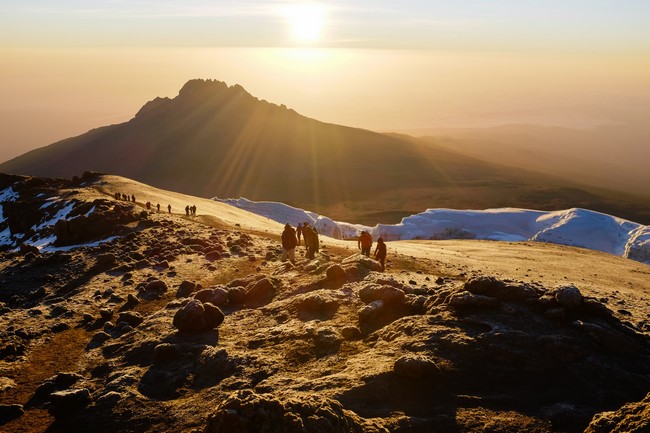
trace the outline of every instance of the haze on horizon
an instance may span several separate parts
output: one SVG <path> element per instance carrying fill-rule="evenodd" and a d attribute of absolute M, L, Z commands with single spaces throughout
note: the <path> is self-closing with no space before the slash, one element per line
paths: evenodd
<path fill-rule="evenodd" d="M 244 86 L 251 94 L 323 121 L 383 131 L 419 133 L 447 127 L 481 127 L 516 123 L 586 128 L 602 125 L 645 125 L 650 106 L 650 3 L 642 0 L 553 0 L 530 2 L 511 0 L 407 1 L 403 2 L 342 0 L 325 2 L 271 1 L 91 1 L 69 0 L 61 2 L 4 0 L 0 6 L 0 162 L 93 128 L 129 120 L 145 102 L 159 96 L 175 96 L 183 83 L 192 78 L 212 78 Z"/>

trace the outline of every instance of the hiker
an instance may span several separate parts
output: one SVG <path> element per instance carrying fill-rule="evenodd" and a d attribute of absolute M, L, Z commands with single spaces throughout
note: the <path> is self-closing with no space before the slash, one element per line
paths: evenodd
<path fill-rule="evenodd" d="M 361 250 L 362 254 L 368 257 L 370 256 L 370 252 L 373 241 L 372 237 L 369 232 L 363 231 L 362 231 L 360 236 L 359 237 L 358 242 L 358 246 Z"/>
<path fill-rule="evenodd" d="M 148 201 L 146 203 L 146 209 L 149 210 L 151 209 L 151 203 L 152 202 Z"/>
<path fill-rule="evenodd" d="M 319 239 L 318 232 L 315 226 L 312 230 L 313 231 L 312 240 L 312 250 L 315 254 L 319 252 Z"/>
<path fill-rule="evenodd" d="M 382 237 L 379 237 L 377 241 L 377 245 L 374 254 L 375 259 L 381 264 L 381 269 L 383 273 L 385 270 L 385 260 L 387 252 L 386 249 L 386 245 Z"/>
<path fill-rule="evenodd" d="M 172 210 L 171 204 L 168 204 L 167 210 L 168 208 L 168 213 L 171 214 L 171 208 Z"/>
<path fill-rule="evenodd" d="M 196 212 L 197 208 L 196 205 L 194 205 L 191 207 L 191 211 L 192 215 L 196 216 Z"/>
<path fill-rule="evenodd" d="M 281 236 L 282 240 L 282 245 L 283 249 L 282 260 L 285 261 L 288 259 L 292 264 L 295 263 L 295 249 L 297 245 L 296 231 L 288 222 L 285 226 Z"/>
<path fill-rule="evenodd" d="M 189 205 L 186 205 L 185 209 L 186 215 L 187 216 L 189 216 L 190 212 L 190 208 Z"/>
<path fill-rule="evenodd" d="M 306 222 L 303 227 L 303 233 L 304 243 L 306 251 L 306 255 L 308 259 L 314 259 L 314 253 L 312 249 L 312 243 L 313 243 L 312 239 L 314 236 L 314 232 L 310 226 Z"/>
<path fill-rule="evenodd" d="M 132 198 L 132 202 L 135 203 L 136 203 L 136 199 L 135 195 L 132 195 L 131 198 Z"/>
<path fill-rule="evenodd" d="M 156 206 L 157 206 L 157 211 L 159 214 L 160 210 L 160 205 L 158 202 Z"/>
<path fill-rule="evenodd" d="M 307 226 L 306 228 L 303 228 L 303 233 L 306 247 L 307 251 L 307 258 L 311 260 L 315 258 L 315 253 L 319 252 L 319 239 L 317 229 L 314 227 Z"/>
<path fill-rule="evenodd" d="M 299 223 L 297 227 L 296 234 L 297 232 L 297 245 L 300 245 L 301 243 L 301 237 L 303 228 L 301 223 Z"/>

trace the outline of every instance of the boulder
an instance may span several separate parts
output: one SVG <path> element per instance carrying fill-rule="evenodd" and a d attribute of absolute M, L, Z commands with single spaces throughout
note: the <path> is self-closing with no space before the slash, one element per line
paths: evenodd
<path fill-rule="evenodd" d="M 173 324 L 180 332 L 191 333 L 198 333 L 217 328 L 223 321 L 225 316 L 219 308 L 209 303 L 203 303 L 196 299 L 191 300 L 176 312 L 173 319 Z"/>
<path fill-rule="evenodd" d="M 206 324 L 206 329 L 216 329 L 224 320 L 225 316 L 221 310 L 216 306 L 208 302 L 203 304 L 205 311 L 204 315 Z"/>
<path fill-rule="evenodd" d="M 253 283 L 247 287 L 245 297 L 245 303 L 253 303 L 269 301 L 275 296 L 275 287 L 269 278 L 264 278 L 254 283 Z"/>
<path fill-rule="evenodd" d="M 200 285 L 196 284 L 196 283 L 185 280 L 179 286 L 177 290 L 176 296 L 177 298 L 188 297 L 193 293 L 198 290 L 200 290 Z"/>
<path fill-rule="evenodd" d="M 117 261 L 117 257 L 112 253 L 105 253 L 98 256 L 96 261 L 96 265 L 100 267 L 107 267 L 114 266 Z"/>
<path fill-rule="evenodd" d="M 154 299 L 162 297 L 163 294 L 167 292 L 168 288 L 167 284 L 161 280 L 154 280 L 147 283 L 141 291 L 138 297 L 145 299 Z"/>
<path fill-rule="evenodd" d="M 116 320 L 116 324 L 125 323 L 129 325 L 134 328 L 141 324 L 144 320 L 143 316 L 136 312 L 127 311 L 125 312 L 121 312 L 118 316 Z"/>
<path fill-rule="evenodd" d="M 153 359 L 153 366 L 159 366 L 167 364 L 172 363 L 178 359 L 182 353 L 179 346 L 177 344 L 163 343 L 155 346 L 154 350 Z"/>
<path fill-rule="evenodd" d="M 497 298 L 488 296 L 474 294 L 467 291 L 461 291 L 451 295 L 448 301 L 450 306 L 456 309 L 487 308 L 494 308 L 498 306 L 499 301 Z"/>
<path fill-rule="evenodd" d="M 206 252 L 205 259 L 211 262 L 219 260 L 222 258 L 222 254 L 218 251 L 214 250 L 207 253 Z"/>
<path fill-rule="evenodd" d="M 379 262 L 372 259 L 361 254 L 355 254 L 342 260 L 343 267 L 353 266 L 356 264 L 368 271 L 382 272 L 381 265 Z"/>
<path fill-rule="evenodd" d="M 241 287 L 232 287 L 228 289 L 228 303 L 232 305 L 236 305 L 244 303 L 246 298 L 246 293 L 245 288 L 240 286 Z"/>
<path fill-rule="evenodd" d="M 377 319 L 381 312 L 384 306 L 384 302 L 380 300 L 376 300 L 371 302 L 367 305 L 362 308 L 358 312 L 359 322 L 362 326 Z"/>
<path fill-rule="evenodd" d="M 119 311 L 125 311 L 133 309 L 136 306 L 140 303 L 140 300 L 132 294 L 128 294 L 127 299 L 127 301 L 120 307 Z"/>
<path fill-rule="evenodd" d="M 111 320 L 114 314 L 112 309 L 107 308 L 104 308 L 100 309 L 100 318 L 105 322 Z"/>
<path fill-rule="evenodd" d="M 205 316 L 204 318 L 205 309 L 199 300 L 191 300 L 184 306 L 175 313 L 173 320 L 173 326 L 177 328 L 180 331 L 189 333 L 202 332 L 206 327 Z"/>
<path fill-rule="evenodd" d="M 201 387 L 208 386 L 212 386 L 222 379 L 231 375 L 235 370 L 235 362 L 228 355 L 226 349 L 218 349 L 214 347 L 207 347 L 201 353 L 196 361 L 195 372 L 195 385 Z"/>
<path fill-rule="evenodd" d="M 330 266 L 326 270 L 326 280 L 334 282 L 347 281 L 347 273 L 341 265 L 335 264 Z"/>
<path fill-rule="evenodd" d="M 98 331 L 91 339 L 87 345 L 87 349 L 89 349 L 96 348 L 100 346 L 104 343 L 112 338 L 111 335 L 103 331 Z"/>
<path fill-rule="evenodd" d="M 17 418 L 18 418 L 24 414 L 24 410 L 22 405 L 16 404 L 12 404 L 8 405 L 2 404 L 0 407 L 0 425 L 4 424 Z"/>
<path fill-rule="evenodd" d="M 228 301 L 228 290 L 222 287 L 215 287 L 201 290 L 197 292 L 193 295 L 194 298 L 199 300 L 204 303 L 207 302 L 217 306 L 221 306 L 225 305 Z"/>
<path fill-rule="evenodd" d="M 483 295 L 507 301 L 524 301 L 533 298 L 538 298 L 542 293 L 537 290 L 533 287 L 524 283 L 516 283 L 503 281 L 493 277 L 480 276 L 471 279 L 465 283 L 464 288 L 467 292 L 478 295 Z"/>
<path fill-rule="evenodd" d="M 423 355 L 408 354 L 401 357 L 396 360 L 393 367 L 393 371 L 398 377 L 415 381 L 427 381 L 439 377 L 440 371 L 438 366 L 433 359 Z"/>
<path fill-rule="evenodd" d="M 85 388 L 79 389 L 71 389 L 54 392 L 50 395 L 50 405 L 48 410 L 51 415 L 58 419 L 66 417 L 74 417 L 76 413 L 87 406 L 93 401 L 89 390 Z"/>
<path fill-rule="evenodd" d="M 48 379 L 38 386 L 34 393 L 34 397 L 37 401 L 48 397 L 51 393 L 68 388 L 84 377 L 76 373 L 68 372 L 61 372 L 56 375 Z"/>
<path fill-rule="evenodd" d="M 390 285 L 381 285 L 370 283 L 361 288 L 358 293 L 361 300 L 365 303 L 369 303 L 378 300 L 382 300 L 387 305 L 403 305 L 405 298 L 405 294 L 403 290 Z"/>
<path fill-rule="evenodd" d="M 555 298 L 560 305 L 568 310 L 574 310 L 580 307 L 583 301 L 583 297 L 580 291 L 577 287 L 573 286 L 565 286 L 557 288 L 553 292 Z"/>

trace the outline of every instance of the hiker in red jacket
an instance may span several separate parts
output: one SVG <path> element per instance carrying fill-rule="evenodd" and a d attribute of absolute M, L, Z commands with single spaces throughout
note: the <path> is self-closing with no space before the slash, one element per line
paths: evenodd
<path fill-rule="evenodd" d="M 358 248 L 360 248 L 362 252 L 362 254 L 369 257 L 373 241 L 372 237 L 368 232 L 364 231 L 362 231 L 360 237 L 359 235 L 358 244 Z"/>

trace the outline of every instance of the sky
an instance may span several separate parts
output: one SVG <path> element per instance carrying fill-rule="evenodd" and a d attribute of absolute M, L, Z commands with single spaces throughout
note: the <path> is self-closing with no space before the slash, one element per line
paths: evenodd
<path fill-rule="evenodd" d="M 0 7 L 0 161 L 97 127 L 129 120 L 145 102 L 159 96 L 173 97 L 188 79 L 211 78 L 242 85 L 252 94 L 321 120 L 382 131 L 415 131 L 441 127 L 470 127 L 522 123 L 581 127 L 641 121 L 650 111 L 650 2 L 643 0 L 434 0 L 423 1 L 349 0 L 314 2 L 289 1 L 153 0 L 61 0 L 2 0 Z"/>

